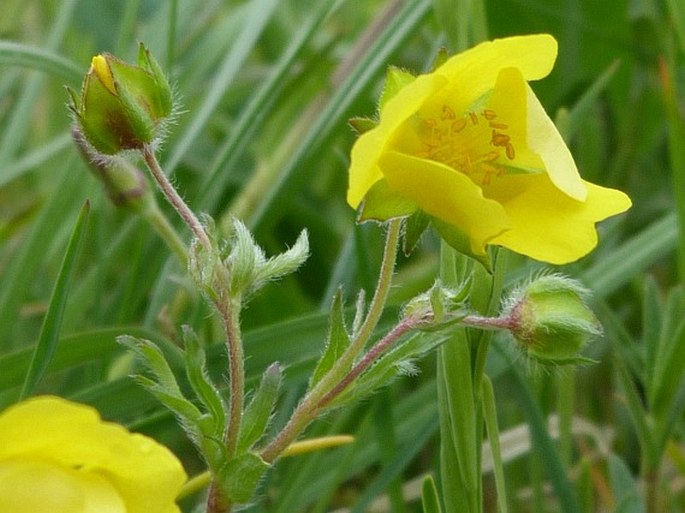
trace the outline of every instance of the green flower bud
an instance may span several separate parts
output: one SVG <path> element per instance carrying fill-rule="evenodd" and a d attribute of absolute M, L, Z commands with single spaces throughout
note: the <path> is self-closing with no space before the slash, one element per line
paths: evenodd
<path fill-rule="evenodd" d="M 602 328 L 598 320 L 586 304 L 589 292 L 576 281 L 559 275 L 546 275 L 535 280 L 517 290 L 509 301 L 503 318 L 507 318 L 507 324 L 516 341 L 529 357 L 541 363 L 555 365 L 586 362 L 592 361 L 582 357 L 578 354 L 588 341 L 602 333 Z"/>
<path fill-rule="evenodd" d="M 156 201 L 143 172 L 124 158 L 112 157 L 105 159 L 101 158 L 94 152 L 92 147 L 88 144 L 77 126 L 73 126 L 72 131 L 72 136 L 79 150 L 91 171 L 103 184 L 108 197 L 116 206 L 128 208 L 140 214 L 156 208 Z"/>
<path fill-rule="evenodd" d="M 84 80 L 80 97 L 72 90 L 68 88 L 71 99 L 70 108 L 75 115 L 75 119 L 86 140 L 100 153 L 110 155 L 129 149 L 139 149 L 161 137 L 164 131 L 164 122 L 168 120 L 173 110 L 172 94 L 170 86 L 157 62 L 146 48 L 141 44 L 139 49 L 138 66 L 128 64 L 107 53 L 93 57 L 90 68 Z"/>

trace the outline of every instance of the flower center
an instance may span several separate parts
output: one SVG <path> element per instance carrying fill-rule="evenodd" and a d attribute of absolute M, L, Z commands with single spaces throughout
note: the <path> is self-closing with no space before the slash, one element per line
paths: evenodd
<path fill-rule="evenodd" d="M 417 156 L 443 163 L 468 176 L 478 185 L 489 185 L 493 177 L 499 177 L 505 173 L 505 159 L 511 161 L 516 157 L 516 151 L 508 132 L 509 126 L 498 119 L 497 111 L 485 108 L 479 111 L 470 111 L 459 117 L 450 106 L 444 104 L 439 117 L 424 118 L 419 129 L 422 149 Z"/>

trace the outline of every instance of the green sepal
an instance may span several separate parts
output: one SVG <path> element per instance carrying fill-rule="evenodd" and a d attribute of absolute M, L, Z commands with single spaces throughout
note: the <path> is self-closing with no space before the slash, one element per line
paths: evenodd
<path fill-rule="evenodd" d="M 158 62 L 141 41 L 139 47 L 138 61 L 139 65 L 150 72 L 156 85 L 156 91 L 158 98 L 158 104 L 161 112 L 166 112 L 168 116 L 173 111 L 173 95 L 166 76 Z"/>
<path fill-rule="evenodd" d="M 416 77 L 410 73 L 394 66 L 390 66 L 387 71 L 384 85 L 379 102 L 379 109 L 383 109 L 387 102 L 399 92 L 403 88 L 415 80 Z"/>
<path fill-rule="evenodd" d="M 492 272 L 492 264 L 489 256 L 487 252 L 481 255 L 473 252 L 471 246 L 469 237 L 463 232 L 454 226 L 447 223 L 435 217 L 431 217 L 431 223 L 445 242 L 460 253 L 477 261 L 491 274 Z"/>
<path fill-rule="evenodd" d="M 423 513 L 442 513 L 440 502 L 436 486 L 432 476 L 428 475 L 424 479 L 422 483 L 422 505 Z"/>
<path fill-rule="evenodd" d="M 244 503 L 249 501 L 253 496 L 261 479 L 269 468 L 269 464 L 262 460 L 257 454 L 247 452 L 235 457 L 224 464 L 219 470 L 215 476 L 222 492 L 228 501 L 234 503 Z"/>
<path fill-rule="evenodd" d="M 364 117 L 353 117 L 348 120 L 348 124 L 354 131 L 357 135 L 361 135 L 366 132 L 370 131 L 378 125 L 378 121 L 370 118 Z"/>
<path fill-rule="evenodd" d="M 275 363 L 269 366 L 262 375 L 261 383 L 244 412 L 237 444 L 237 453 L 246 452 L 262 437 L 268 426 L 278 397 L 282 380 L 282 371 L 279 364 Z"/>
<path fill-rule="evenodd" d="M 358 212 L 357 222 L 360 223 L 371 220 L 383 222 L 394 218 L 407 217 L 413 214 L 418 210 L 418 206 L 412 201 L 392 190 L 385 179 L 381 179 L 372 186 L 366 194 Z"/>
<path fill-rule="evenodd" d="M 402 247 L 405 256 L 409 256 L 413 251 L 425 230 L 427 229 L 430 223 L 430 217 L 422 209 L 418 209 L 413 214 L 406 218 L 404 225 L 404 230 L 403 234 Z"/>
<path fill-rule="evenodd" d="M 344 321 L 344 308 L 342 296 L 342 291 L 339 289 L 333 299 L 332 303 L 325 349 L 310 379 L 309 388 L 313 388 L 331 369 L 350 344 L 350 339 Z M 342 372 L 346 372 L 350 369 L 343 369 Z"/>
<path fill-rule="evenodd" d="M 193 390 L 213 420 L 214 425 L 211 433 L 205 433 L 205 435 L 220 438 L 227 424 L 226 415 L 226 407 L 218 389 L 209 378 L 206 362 L 206 355 L 197 336 L 188 325 L 182 327 L 185 352 L 186 375 Z"/>
<path fill-rule="evenodd" d="M 80 123 L 84 134 L 89 143 L 99 152 L 109 155 L 114 154 L 122 150 L 121 140 L 133 140 L 134 134 L 130 131 L 130 126 L 122 111 L 120 99 L 111 93 L 100 80 L 95 72 L 90 71 L 86 76 L 77 115 L 77 119 Z"/>

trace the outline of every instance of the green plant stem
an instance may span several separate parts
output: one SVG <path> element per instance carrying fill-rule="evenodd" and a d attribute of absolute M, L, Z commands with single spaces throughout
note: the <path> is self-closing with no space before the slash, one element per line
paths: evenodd
<path fill-rule="evenodd" d="M 384 253 L 378 281 L 376 287 L 367 315 L 354 340 L 342 358 L 346 358 L 347 353 L 351 353 L 351 360 L 357 354 L 366 343 L 370 337 L 378 323 L 382 314 L 390 288 L 396 260 L 401 227 L 401 220 L 394 220 L 389 223 L 385 244 Z"/>
<path fill-rule="evenodd" d="M 317 415 L 321 407 L 335 396 L 330 396 L 322 404 L 322 399 L 326 397 L 345 381 L 354 360 L 371 336 L 381 317 L 391 285 L 394 268 L 397 255 L 401 224 L 401 220 L 394 220 L 389 223 L 386 239 L 383 258 L 376 288 L 368 311 L 364 321 L 348 347 L 338 360 L 313 389 L 309 391 L 297 407 L 284 427 L 268 445 L 262 450 L 260 455 L 265 461 L 270 462 L 274 461 Z M 393 334 L 394 330 L 369 351 L 374 351 L 375 348 Z M 365 359 L 363 358 L 352 370 L 357 373 L 362 370 L 355 370 Z M 333 395 L 336 395 L 350 383 L 348 382 Z M 368 366 L 370 360 L 363 364 Z"/>
<path fill-rule="evenodd" d="M 402 320 L 382 339 L 373 346 L 350 371 L 343 379 L 320 399 L 316 405 L 317 409 L 321 409 L 328 405 L 358 377 L 366 370 L 386 351 L 391 347 L 405 334 L 415 329 L 420 325 L 430 321 L 430 317 L 410 317 Z"/>
<path fill-rule="evenodd" d="M 229 458 L 233 456 L 237 445 L 244 405 L 244 355 L 239 318 L 240 305 L 226 300 L 216 305 L 222 318 L 225 332 L 229 366 L 230 404 L 229 419 L 224 441 L 227 452 Z"/>
<path fill-rule="evenodd" d="M 168 179 L 160 166 L 153 149 L 147 144 L 142 147 L 141 153 L 156 183 L 168 201 L 181 217 L 186 224 L 204 247 L 209 250 L 211 249 L 211 244 L 208 236 L 201 223 L 192 211 L 180 196 Z"/>

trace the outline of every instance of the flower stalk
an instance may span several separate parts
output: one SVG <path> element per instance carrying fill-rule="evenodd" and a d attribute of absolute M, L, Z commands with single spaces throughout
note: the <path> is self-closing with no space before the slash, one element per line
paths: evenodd
<path fill-rule="evenodd" d="M 388 226 L 383 257 L 377 285 L 368 311 L 364 321 L 348 347 L 326 375 L 321 380 L 302 400 L 284 427 L 268 445 L 261 451 L 260 455 L 264 461 L 272 462 L 297 438 L 310 422 L 314 420 L 320 411 L 341 392 L 386 349 L 408 330 L 416 327 L 418 324 L 408 325 L 401 328 L 402 322 L 394 329 L 400 329 L 400 333 L 392 335 L 392 331 L 382 340 L 373 347 L 349 373 L 342 374 L 341 370 L 350 368 L 354 360 L 371 336 L 381 317 L 391 285 L 397 254 L 401 229 L 401 220 L 392 220 Z M 366 357 L 374 350 L 374 357 L 365 362 Z M 377 350 L 380 343 L 383 350 Z M 357 373 L 350 378 L 352 372 Z"/>
<path fill-rule="evenodd" d="M 157 159 L 154 151 L 150 144 L 145 144 L 141 151 L 143 157 L 156 183 L 168 201 L 181 217 L 186 224 L 204 247 L 209 250 L 211 249 L 211 243 L 205 230 L 199 220 L 178 193 L 166 176 Z"/>

